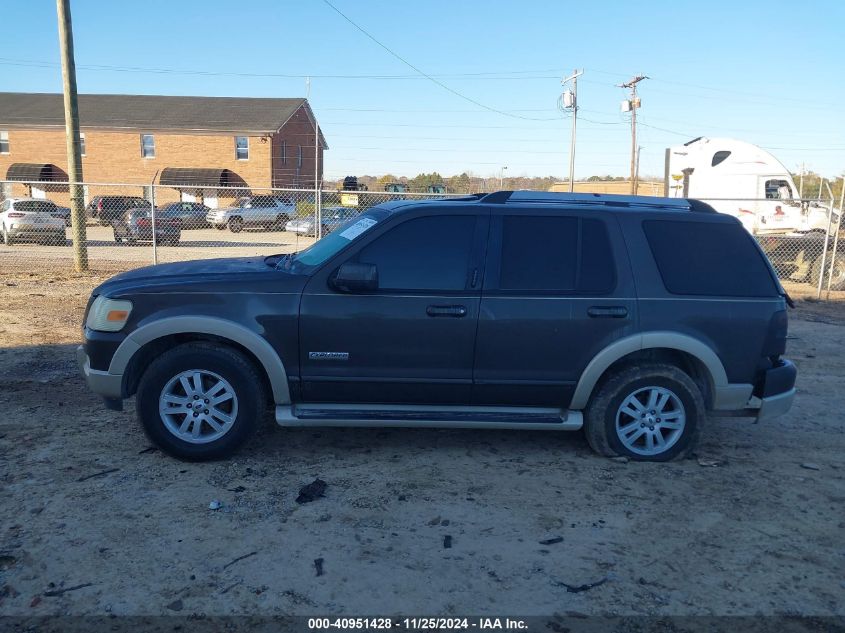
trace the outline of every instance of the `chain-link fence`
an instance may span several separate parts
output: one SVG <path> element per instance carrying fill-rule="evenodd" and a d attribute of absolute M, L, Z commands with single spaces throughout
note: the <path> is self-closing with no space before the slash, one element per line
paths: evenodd
<path fill-rule="evenodd" d="M 390 193 L 348 190 L 323 190 L 317 196 L 313 189 L 291 189 L 225 188 L 181 189 L 160 185 L 88 183 L 83 186 L 85 205 L 88 258 L 92 263 L 107 262 L 111 268 L 129 269 L 149 264 L 218 257 L 267 255 L 301 250 L 361 212 L 388 200 L 447 197 L 451 194 Z M 840 214 L 834 209 L 833 201 L 762 199 L 705 199 L 716 209 L 736 216 L 761 245 L 788 289 L 800 283 L 800 293 L 819 297 L 833 291 L 845 291 L 845 254 L 839 252 Z M 54 268 L 63 260 L 71 267 L 70 192 L 67 183 L 0 181 L 0 231 L 2 256 L 26 260 L 45 260 Z"/>
<path fill-rule="evenodd" d="M 101 183 L 85 183 L 83 187 L 85 207 L 88 261 L 120 262 L 124 268 L 176 261 L 233 256 L 252 256 L 291 252 L 301 250 L 361 212 L 388 200 L 448 197 L 448 194 L 426 194 L 325 190 L 316 195 L 313 189 L 210 188 L 189 190 L 177 190 L 166 186 Z M 68 184 L 45 182 L 0 182 L 0 231 L 6 254 L 20 257 L 49 259 L 54 267 L 57 259 L 72 259 L 71 243 L 70 194 Z"/>

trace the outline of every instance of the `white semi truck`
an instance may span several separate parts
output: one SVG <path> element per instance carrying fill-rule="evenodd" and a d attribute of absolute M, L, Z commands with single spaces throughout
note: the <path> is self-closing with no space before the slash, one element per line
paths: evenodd
<path fill-rule="evenodd" d="M 666 196 L 696 198 L 707 202 L 718 211 L 737 217 L 751 234 L 756 237 L 781 275 L 795 281 L 817 282 L 824 262 L 825 274 L 832 268 L 831 289 L 845 290 L 845 254 L 832 255 L 833 233 L 838 229 L 838 215 L 828 200 L 801 200 L 793 178 L 784 165 L 770 153 L 755 145 L 735 139 L 698 137 L 682 145 L 666 148 L 664 187 Z M 824 255 L 826 241 L 829 251 Z"/>

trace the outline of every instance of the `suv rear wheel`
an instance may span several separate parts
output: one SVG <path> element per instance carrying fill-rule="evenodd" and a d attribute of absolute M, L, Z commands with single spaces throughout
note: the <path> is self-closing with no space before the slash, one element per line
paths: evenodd
<path fill-rule="evenodd" d="M 255 368 L 242 354 L 230 348 L 206 343 L 188 343 L 177 347 L 163 354 L 151 363 L 141 378 L 136 397 L 137 413 L 149 438 L 164 451 L 180 459 L 195 461 L 223 458 L 231 454 L 253 433 L 264 413 L 266 399 L 262 381 Z"/>
<path fill-rule="evenodd" d="M 626 367 L 605 380 L 593 395 L 585 413 L 585 431 L 588 442 L 595 451 L 606 456 L 625 456 L 635 460 L 654 461 L 666 461 L 683 457 L 694 447 L 706 414 L 703 397 L 699 389 L 688 375 L 673 365 L 655 363 Z"/>

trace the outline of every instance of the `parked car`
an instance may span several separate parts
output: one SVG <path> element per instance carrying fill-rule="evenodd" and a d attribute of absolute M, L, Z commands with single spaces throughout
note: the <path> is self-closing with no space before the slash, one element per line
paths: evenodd
<path fill-rule="evenodd" d="M 340 206 L 324 207 L 321 212 L 322 228 L 322 236 L 326 235 L 345 223 L 351 218 L 357 216 L 360 212 L 356 209 Z M 316 236 L 316 221 L 314 215 L 308 215 L 289 221 L 285 226 L 286 231 L 304 235 Z"/>
<path fill-rule="evenodd" d="M 47 244 L 67 245 L 64 220 L 52 216 L 57 206 L 52 202 L 47 200 L 30 198 L 8 198 L 0 204 L 0 230 L 4 245 L 10 245 L 16 241 L 32 241 Z"/>
<path fill-rule="evenodd" d="M 239 198 L 236 206 L 232 207 L 212 210 L 207 213 L 207 221 L 216 228 L 221 230 L 227 227 L 234 233 L 240 232 L 247 227 L 262 227 L 267 230 L 273 229 L 282 230 L 295 211 L 295 204 L 289 199 L 271 195 L 259 195 Z"/>
<path fill-rule="evenodd" d="M 159 217 L 178 220 L 182 229 L 200 229 L 209 228 L 210 225 L 206 218 L 208 214 L 211 210 L 202 203 L 192 202 L 177 202 L 162 206 L 157 209 L 157 218 Z"/>
<path fill-rule="evenodd" d="M 142 197 L 124 196 L 95 196 L 89 202 L 87 206 L 88 215 L 92 218 L 98 220 L 100 225 L 105 226 L 109 226 L 113 220 L 117 219 L 123 216 L 126 211 L 135 208 L 150 207 L 150 202 Z"/>
<path fill-rule="evenodd" d="M 165 264 L 121 274 L 94 289 L 85 314 L 84 344 L 76 353 L 87 384 L 115 409 L 134 394 L 137 413 L 149 437 L 169 454 L 192 461 L 228 456 L 254 432 L 268 403 L 274 404 L 276 423 L 287 427 L 320 426 L 431 427 L 565 431 L 583 429 L 591 448 L 603 455 L 662 461 L 690 454 L 709 412 L 730 412 L 764 421 L 788 411 L 795 395 L 796 367 L 785 358 L 788 298 L 764 254 L 739 221 L 695 200 L 585 194 L 501 192 L 441 200 L 387 202 L 367 210 L 303 251 L 294 254 Z"/>
<path fill-rule="evenodd" d="M 135 208 L 124 212 L 122 216 L 112 221 L 115 242 L 131 244 L 140 241 L 153 242 L 153 228 L 150 210 L 145 208 Z M 181 238 L 181 222 L 177 219 L 162 217 L 156 214 L 155 231 L 156 243 L 178 246 Z"/>
<path fill-rule="evenodd" d="M 51 216 L 55 218 L 62 219 L 67 227 L 71 227 L 71 212 L 70 208 L 56 205 L 54 210 L 50 212 Z"/>

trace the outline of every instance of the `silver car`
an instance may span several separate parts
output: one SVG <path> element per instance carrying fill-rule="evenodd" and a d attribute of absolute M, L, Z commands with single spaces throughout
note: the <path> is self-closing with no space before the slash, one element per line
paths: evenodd
<path fill-rule="evenodd" d="M 239 199 L 236 206 L 208 211 L 206 218 L 207 222 L 221 231 L 228 227 L 232 233 L 237 233 L 248 227 L 261 227 L 267 230 L 282 230 L 295 211 L 295 203 L 280 197 L 269 195 L 259 195 L 257 196 L 246 196 Z"/>
<path fill-rule="evenodd" d="M 23 240 L 33 241 L 41 243 L 66 245 L 65 220 L 52 216 L 57 210 L 57 206 L 52 202 L 48 200 L 29 198 L 7 198 L 0 206 L 0 231 L 5 245 L 11 245 L 14 241 Z"/>
<path fill-rule="evenodd" d="M 353 217 L 361 212 L 356 208 L 335 206 L 333 207 L 324 207 L 321 214 L 322 224 L 322 236 L 331 232 Z M 289 221 L 285 226 L 286 231 L 303 235 L 316 235 L 315 227 L 316 223 L 314 215 L 309 215 Z"/>

